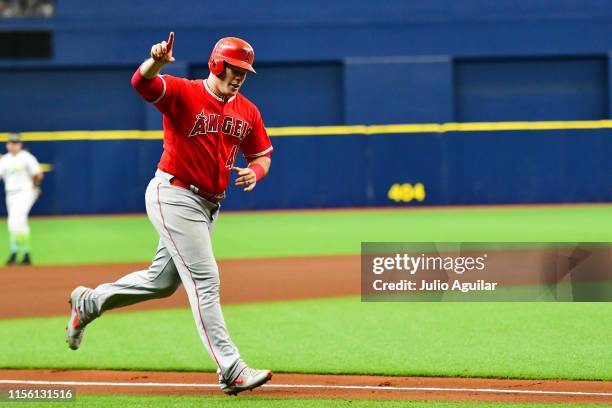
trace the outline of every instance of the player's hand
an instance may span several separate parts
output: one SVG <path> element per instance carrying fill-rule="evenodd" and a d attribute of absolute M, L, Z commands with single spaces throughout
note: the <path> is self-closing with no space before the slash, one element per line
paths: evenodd
<path fill-rule="evenodd" d="M 164 64 L 175 61 L 173 54 L 174 32 L 170 32 L 169 36 L 167 41 L 163 41 L 159 43 L 152 46 L 150 56 L 154 61 L 164 63 Z"/>
<path fill-rule="evenodd" d="M 236 172 L 239 177 L 235 181 L 235 186 L 247 186 L 243 190 L 246 192 L 250 192 L 255 188 L 256 184 L 256 176 L 254 170 L 248 168 L 232 167 L 231 170 Z"/>

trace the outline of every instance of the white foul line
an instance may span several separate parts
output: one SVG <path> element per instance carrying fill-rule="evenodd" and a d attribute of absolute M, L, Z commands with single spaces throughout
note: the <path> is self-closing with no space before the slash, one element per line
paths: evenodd
<path fill-rule="evenodd" d="M 288 384 L 267 384 L 262 387 L 269 388 L 313 389 L 360 390 L 389 391 L 428 391 L 451 392 L 468 392 L 491 393 L 522 394 L 547 395 L 566 395 L 589 396 L 607 396 L 612 397 L 612 393 L 604 392 L 555 391 L 543 390 L 518 390 L 481 388 L 454 388 L 432 387 L 404 387 L 382 386 L 353 386 L 329 385 Z M 0 380 L 0 384 L 50 385 L 83 386 L 131 387 L 174 387 L 179 388 L 183 387 L 218 388 L 218 384 L 173 383 L 135 382 L 94 382 L 72 381 L 46 381 L 24 380 Z"/>

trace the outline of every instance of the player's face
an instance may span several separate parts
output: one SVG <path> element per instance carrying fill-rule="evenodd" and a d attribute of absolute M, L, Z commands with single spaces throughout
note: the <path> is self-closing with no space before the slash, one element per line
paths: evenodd
<path fill-rule="evenodd" d="M 7 151 L 12 154 L 17 154 L 22 148 L 22 143 L 8 142 L 6 145 Z"/>
<path fill-rule="evenodd" d="M 228 96 L 232 96 L 238 93 L 239 89 L 246 79 L 247 71 L 243 69 L 229 64 L 225 64 L 225 69 L 223 73 L 220 78 L 220 90 L 224 95 Z"/>

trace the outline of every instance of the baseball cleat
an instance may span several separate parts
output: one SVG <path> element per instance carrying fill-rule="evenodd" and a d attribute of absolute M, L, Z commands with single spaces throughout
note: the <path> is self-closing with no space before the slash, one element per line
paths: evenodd
<path fill-rule="evenodd" d="M 16 253 L 12 253 L 6 262 L 6 266 L 11 266 L 16 264 L 17 260 L 17 255 Z"/>
<path fill-rule="evenodd" d="M 81 315 L 82 311 L 80 313 L 79 308 L 80 300 L 85 293 L 92 289 L 81 286 L 79 286 L 72 291 L 69 303 L 71 306 L 71 315 L 66 328 L 67 337 L 66 341 L 68 344 L 70 349 L 77 350 L 80 346 L 83 336 L 85 327 L 87 323 L 84 322 Z"/>
<path fill-rule="evenodd" d="M 229 384 L 224 381 L 220 376 L 219 381 L 222 391 L 229 395 L 236 395 L 243 391 L 251 390 L 264 384 L 272 378 L 272 372 L 269 370 L 262 370 L 245 367 L 236 380 Z"/>
<path fill-rule="evenodd" d="M 22 259 L 21 264 L 22 265 L 30 265 L 32 264 L 30 255 L 29 253 L 25 253 Z"/>

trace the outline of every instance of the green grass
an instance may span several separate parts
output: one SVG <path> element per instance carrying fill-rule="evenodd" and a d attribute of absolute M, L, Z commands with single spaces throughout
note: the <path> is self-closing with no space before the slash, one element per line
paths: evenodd
<path fill-rule="evenodd" d="M 612 324 L 612 303 L 362 303 L 356 298 L 269 303 L 250 305 L 229 305 L 223 308 L 230 331 L 247 362 L 253 366 L 268 367 L 279 372 L 348 373 L 396 375 L 592 379 L 612 380 L 612 349 L 610 345 L 610 328 Z M 0 321 L 0 366 L 4 368 L 86 368 L 214 371 L 214 366 L 197 337 L 191 313 L 187 310 L 162 310 L 143 312 L 109 313 L 88 327 L 82 348 L 76 352 L 68 350 L 64 342 L 65 317 Z"/>
<path fill-rule="evenodd" d="M 361 241 L 395 241 L 452 242 L 456 241 L 565 242 L 612 242 L 612 206 L 515 208 L 433 209 L 413 211 L 349 211 L 274 213 L 222 213 L 214 235 L 216 257 L 220 259 L 258 257 L 358 254 Z M 158 240 L 157 234 L 145 216 L 127 217 L 48 218 L 31 220 L 34 259 L 39 264 L 67 264 L 148 261 L 153 256 Z M 6 223 L 0 223 L 0 250 L 7 248 Z M 244 245 L 244 232 L 246 227 L 258 237 Z"/>
<path fill-rule="evenodd" d="M 238 408 L 249 407 L 284 408 L 318 408 L 322 407 L 339 408 L 345 407 L 368 408 L 372 407 L 395 408 L 496 408 L 559 408 L 568 406 L 564 404 L 524 404 L 489 402 L 465 402 L 453 401 L 449 402 L 427 401 L 360 400 L 330 399 L 277 399 L 239 396 L 238 398 L 201 396 L 111 395 L 83 395 L 77 397 L 76 402 L 60 404 L 56 403 L 51 404 L 52 407 L 64 406 L 69 407 L 97 407 L 110 408 L 117 407 L 121 408 L 128 407 L 218 407 Z M 49 402 L 42 403 L 21 403 L 18 407 L 49 407 Z M 581 404 L 572 404 L 571 408 L 590 408 L 601 407 L 601 405 Z"/>

